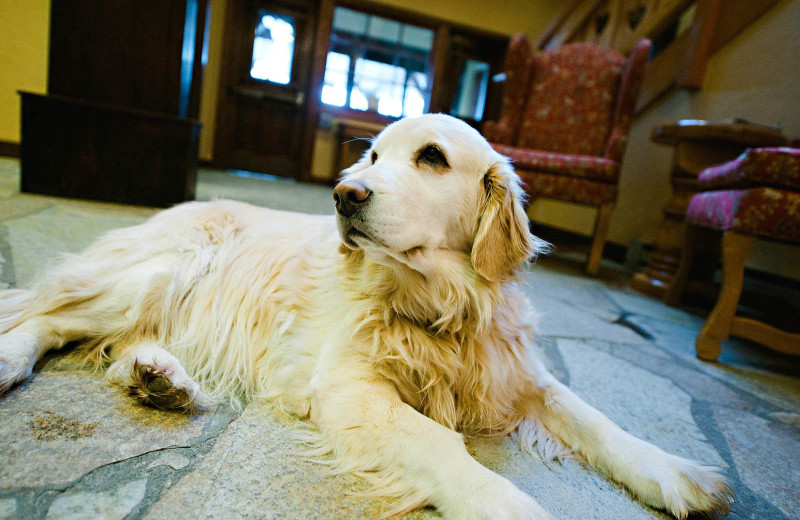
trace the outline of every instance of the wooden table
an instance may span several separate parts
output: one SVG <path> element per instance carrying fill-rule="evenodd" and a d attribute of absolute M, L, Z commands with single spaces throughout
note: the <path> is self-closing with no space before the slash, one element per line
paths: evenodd
<path fill-rule="evenodd" d="M 633 277 L 632 287 L 640 291 L 662 299 L 678 268 L 683 250 L 686 210 L 691 196 L 698 191 L 697 180 L 699 173 L 706 168 L 734 159 L 749 147 L 785 146 L 789 141 L 780 131 L 773 128 L 749 123 L 741 120 L 718 121 L 690 120 L 665 123 L 657 126 L 652 131 L 651 138 L 654 142 L 675 147 L 672 165 L 671 180 L 673 195 L 666 207 L 647 266 Z"/>
<path fill-rule="evenodd" d="M 332 120 L 331 125 L 336 145 L 336 151 L 332 174 L 334 179 L 338 178 L 340 172 L 355 163 L 370 146 L 371 139 L 376 136 L 385 128 L 385 124 L 349 119 L 337 118 Z"/>

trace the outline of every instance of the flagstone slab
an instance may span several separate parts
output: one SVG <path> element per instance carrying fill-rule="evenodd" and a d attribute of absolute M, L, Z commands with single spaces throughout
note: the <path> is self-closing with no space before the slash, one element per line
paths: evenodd
<path fill-rule="evenodd" d="M 631 314 L 649 316 L 664 320 L 672 321 L 699 328 L 703 324 L 703 319 L 699 317 L 686 312 L 680 309 L 668 306 L 662 301 L 633 291 L 629 289 L 616 289 L 609 287 L 604 287 L 604 292 L 621 309 L 626 313 Z"/>
<path fill-rule="evenodd" d="M 3 499 L 0 499 L 0 519 L 5 520 L 11 520 L 16 518 L 16 499 L 12 498 L 7 498 Z"/>
<path fill-rule="evenodd" d="M 560 299 L 551 298 L 532 291 L 529 295 L 538 316 L 538 332 L 543 335 L 564 338 L 581 338 L 620 343 L 645 343 L 646 339 L 624 325 L 607 321 L 596 314 L 581 309 Z"/>
<path fill-rule="evenodd" d="M 18 287 L 23 288 L 30 286 L 35 277 L 58 260 L 59 252 L 79 252 L 108 230 L 138 224 L 144 220 L 140 217 L 104 215 L 89 213 L 73 209 L 51 206 L 33 214 L 15 219 L 12 226 L 8 227 L 8 240 L 11 246 Z"/>
<path fill-rule="evenodd" d="M 694 368 L 741 391 L 746 392 L 786 411 L 800 412 L 800 385 L 798 381 L 800 367 L 787 356 L 782 356 L 768 351 L 762 346 L 743 340 L 731 338 L 723 343 L 723 350 L 717 362 L 709 362 L 697 359 L 695 352 L 695 341 L 699 328 L 675 322 L 642 315 L 629 317 L 630 321 L 652 335 L 654 343 L 667 352 L 680 358 Z"/>
<path fill-rule="evenodd" d="M 557 299 L 582 311 L 593 314 L 605 322 L 615 322 L 621 315 L 621 309 L 609 296 L 605 290 L 605 286 L 600 280 L 574 276 L 546 268 L 551 262 L 545 262 L 542 269 L 535 265 L 525 273 L 523 277 L 524 287 L 534 298 L 543 297 L 550 299 Z"/>
<path fill-rule="evenodd" d="M 96 492 L 82 491 L 66 493 L 56 498 L 51 505 L 45 518 L 56 520 L 83 520 L 87 519 L 120 520 L 130 513 L 144 497 L 147 485 L 147 479 L 141 479 L 123 485 L 113 490 L 106 492 Z"/>
<path fill-rule="evenodd" d="M 192 518 L 196 520 L 222 518 L 300 518 L 309 520 L 375 518 L 389 510 L 392 502 L 356 497 L 351 494 L 368 488 L 365 481 L 351 474 L 333 474 L 330 467 L 302 456 L 303 444 L 296 438 L 300 422 L 286 417 L 270 405 L 255 402 L 249 404 L 241 416 L 229 425 L 212 449 L 192 471 L 164 493 L 159 502 L 153 505 L 144 518 L 157 519 Z M 406 519 L 437 518 L 430 510 L 422 510 L 406 515 Z"/>
<path fill-rule="evenodd" d="M 535 456 L 521 452 L 517 444 L 511 438 L 479 438 L 469 440 L 468 447 L 476 459 L 487 467 L 511 480 L 514 484 L 537 500 L 543 507 L 559 519 L 604 520 L 665 520 L 671 517 L 638 502 L 621 486 L 611 481 L 595 469 L 586 466 L 573 458 L 566 460 L 562 463 L 550 462 L 546 465 Z"/>
<path fill-rule="evenodd" d="M 692 414 L 692 397 L 667 379 L 594 347 L 589 342 L 558 340 L 558 346 L 570 374 L 570 387 L 584 400 L 602 412 L 618 425 L 630 433 L 672 454 L 700 461 L 707 464 L 724 466 L 725 462 L 694 421 Z"/>
<path fill-rule="evenodd" d="M 29 381 L 13 389 L 0 399 L 0 489 L 66 485 L 96 468 L 170 446 L 186 446 L 201 435 L 213 414 L 190 416 L 156 410 L 138 404 L 121 390 L 111 387 L 100 374 L 87 371 L 67 370 L 35 373 Z"/>
<path fill-rule="evenodd" d="M 722 434 L 727 440 L 735 464 L 742 482 L 782 511 L 789 518 L 796 518 L 800 510 L 800 468 L 797 464 L 800 460 L 800 431 L 736 409 L 721 408 L 714 411 L 714 417 Z"/>

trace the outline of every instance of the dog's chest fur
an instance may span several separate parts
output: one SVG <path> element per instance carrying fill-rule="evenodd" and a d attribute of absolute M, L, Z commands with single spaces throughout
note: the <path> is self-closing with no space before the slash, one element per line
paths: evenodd
<path fill-rule="evenodd" d="M 362 265 L 362 280 L 372 280 L 368 308 L 358 330 L 355 343 L 365 345 L 371 362 L 381 374 L 396 385 L 404 401 L 437 422 L 456 430 L 488 432 L 505 432 L 513 430 L 521 419 L 516 396 L 528 386 L 527 352 L 533 333 L 527 314 L 528 306 L 517 290 L 499 284 L 480 286 L 455 277 L 427 280 L 413 273 L 404 273 L 374 265 Z"/>

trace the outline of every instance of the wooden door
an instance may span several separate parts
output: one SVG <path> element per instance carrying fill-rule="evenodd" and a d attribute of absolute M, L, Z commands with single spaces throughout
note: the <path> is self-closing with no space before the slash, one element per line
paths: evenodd
<path fill-rule="evenodd" d="M 306 178 L 311 147 L 306 145 L 313 140 L 315 125 L 308 116 L 314 55 L 314 44 L 319 0 L 228 0 L 223 53 L 224 59 L 218 108 L 213 165 L 218 168 L 237 169 L 296 178 Z"/>

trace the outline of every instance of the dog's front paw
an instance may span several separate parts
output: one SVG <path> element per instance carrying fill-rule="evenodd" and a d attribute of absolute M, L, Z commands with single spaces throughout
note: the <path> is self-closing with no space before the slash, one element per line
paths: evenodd
<path fill-rule="evenodd" d="M 717 467 L 703 466 L 693 461 L 670 455 L 666 464 L 667 468 L 658 478 L 658 483 L 660 490 L 660 500 L 652 505 L 666 509 L 677 518 L 684 519 L 691 513 L 700 513 L 712 518 L 721 518 L 730 513 L 731 504 L 734 494 Z"/>
<path fill-rule="evenodd" d="M 468 486 L 462 490 L 462 494 L 448 507 L 440 507 L 440 512 L 444 518 L 476 520 L 557 520 L 556 517 L 547 512 L 531 497 L 519 489 L 506 479 L 492 473 L 490 478 L 474 486 Z"/>
<path fill-rule="evenodd" d="M 33 367 L 36 361 L 36 349 L 37 341 L 34 336 L 22 333 L 7 333 L 0 336 L 0 395 L 6 391 L 15 384 L 24 381 L 31 375 Z"/>

